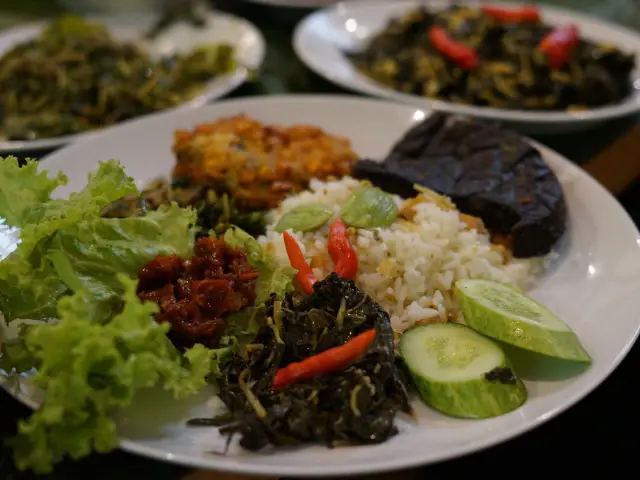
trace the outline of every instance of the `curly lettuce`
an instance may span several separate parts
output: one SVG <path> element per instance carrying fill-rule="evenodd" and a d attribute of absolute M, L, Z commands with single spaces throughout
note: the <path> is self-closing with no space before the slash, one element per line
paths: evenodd
<path fill-rule="evenodd" d="M 45 473 L 66 456 L 76 459 L 95 451 L 105 452 L 118 446 L 116 428 L 111 416 L 117 410 L 129 405 L 137 391 L 160 383 L 178 398 L 194 393 L 222 374 L 223 365 L 247 342 L 252 341 L 265 314 L 263 303 L 271 293 L 282 295 L 292 290 L 293 268 L 280 266 L 245 231 L 235 228 L 225 233 L 225 241 L 233 247 L 246 249 L 250 264 L 259 270 L 256 305 L 226 318 L 229 327 L 218 349 L 210 350 L 200 344 L 180 354 L 166 337 L 170 324 L 159 324 L 153 319 L 158 307 L 152 303 L 144 303 L 137 297 L 135 279 L 142 265 L 160 255 L 191 256 L 195 237 L 196 211 L 174 206 L 142 216 L 118 219 L 100 217 L 103 206 L 126 195 L 140 193 L 117 161 L 104 162 L 89 176 L 87 186 L 67 199 L 51 198 L 56 188 L 67 183 L 63 174 L 51 179 L 32 162 L 21 168 L 12 158 L 0 162 L 0 181 L 10 185 L 0 192 L 0 214 L 8 224 L 20 228 L 21 244 L 0 263 L 0 311 L 8 322 L 0 322 L 0 339 L 12 337 L 1 346 L 0 369 L 23 371 L 35 369 L 34 384 L 45 393 L 42 407 L 19 426 L 18 434 L 12 441 L 17 467 Z"/>
<path fill-rule="evenodd" d="M 0 157 L 0 184 L 2 188 L 0 192 L 0 217 L 4 218 L 7 224 L 18 227 L 22 227 L 30 210 L 41 204 L 49 201 L 52 193 L 56 188 L 67 184 L 68 178 L 60 172 L 55 178 L 49 178 L 46 172 L 38 172 L 38 163 L 29 160 L 26 165 L 21 168 L 17 157 L 10 156 L 2 160 Z"/>
<path fill-rule="evenodd" d="M 236 338 L 241 346 L 253 342 L 266 318 L 266 309 L 264 303 L 272 293 L 282 296 L 293 291 L 293 279 L 297 271 L 291 267 L 279 265 L 273 257 L 267 253 L 253 237 L 239 228 L 233 226 L 224 234 L 224 241 L 231 247 L 244 249 L 247 253 L 247 260 L 250 265 L 260 271 L 256 287 L 256 304 L 227 316 L 225 320 L 227 325 L 226 333 Z"/>
<path fill-rule="evenodd" d="M 21 197 L 31 202 L 20 208 L 8 206 L 0 207 L 0 214 L 13 224 L 20 227 L 20 244 L 0 265 L 0 309 L 8 322 L 17 318 L 43 319 L 55 316 L 58 300 L 82 288 L 89 290 L 104 310 L 95 317 L 101 320 L 109 316 L 109 311 L 121 292 L 120 284 L 116 280 L 116 273 L 124 273 L 134 278 L 142 266 L 157 255 L 189 255 L 194 243 L 196 211 L 175 206 L 163 211 L 152 212 L 145 216 L 120 219 L 100 218 L 100 211 L 106 205 L 126 195 L 139 193 L 135 184 L 117 161 L 102 162 L 96 172 L 89 175 L 87 186 L 80 192 L 71 194 L 68 199 L 51 199 L 52 188 L 63 183 L 62 176 L 55 181 L 47 178 L 45 173 L 38 173 L 33 162 L 15 171 L 17 163 L 10 160 L 0 161 L 0 178 L 12 178 L 22 191 L 34 190 L 32 194 L 23 193 Z"/>
<path fill-rule="evenodd" d="M 37 373 L 33 378 L 34 384 L 46 393 L 43 404 L 29 419 L 20 423 L 17 436 L 9 442 L 14 446 L 15 461 L 19 469 L 31 468 L 37 473 L 46 473 L 67 455 L 74 459 L 84 457 L 93 451 L 106 452 L 117 447 L 118 441 L 115 424 L 110 415 L 116 410 L 129 405 L 137 391 L 160 383 L 178 399 L 194 393 L 204 387 L 210 372 L 219 372 L 218 362 L 227 357 L 234 345 L 227 346 L 216 352 L 198 344 L 181 355 L 173 346 L 166 335 L 170 325 L 156 323 L 153 317 L 158 307 L 153 303 L 143 303 L 136 294 L 136 282 L 119 273 L 116 278 L 122 284 L 124 305 L 120 313 L 103 324 L 91 321 L 96 315 L 96 302 L 90 292 L 81 290 L 60 300 L 58 308 L 59 323 L 30 326 L 24 336 L 24 347 L 36 361 Z"/>

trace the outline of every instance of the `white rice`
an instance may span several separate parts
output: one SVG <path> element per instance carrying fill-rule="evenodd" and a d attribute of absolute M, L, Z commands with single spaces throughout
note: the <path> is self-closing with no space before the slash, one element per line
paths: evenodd
<path fill-rule="evenodd" d="M 459 319 L 457 306 L 453 293 L 453 286 L 457 280 L 467 278 L 487 279 L 514 284 L 524 289 L 533 282 L 543 264 L 542 259 L 510 260 L 505 264 L 503 255 L 492 245 L 488 234 L 469 229 L 460 219 L 458 211 L 445 211 L 433 203 L 421 203 L 414 206 L 415 216 L 412 222 L 396 221 L 391 227 L 369 230 L 359 229 L 350 238 L 358 254 L 359 268 L 356 283 L 371 296 L 389 313 L 393 327 L 399 331 L 403 331 L 415 324 Z M 269 213 L 267 234 L 258 240 L 283 264 L 290 264 L 281 235 L 272 229 L 285 212 L 298 205 L 313 202 L 332 206 L 339 214 L 339 205 L 361 182 L 347 176 L 339 181 L 324 182 L 313 180 L 308 191 L 287 198 L 278 209 Z M 333 266 L 327 252 L 328 222 L 319 231 L 305 233 L 289 231 L 296 238 L 318 278 L 323 278 L 331 272 Z M 400 197 L 394 197 L 399 207 L 404 203 Z"/>

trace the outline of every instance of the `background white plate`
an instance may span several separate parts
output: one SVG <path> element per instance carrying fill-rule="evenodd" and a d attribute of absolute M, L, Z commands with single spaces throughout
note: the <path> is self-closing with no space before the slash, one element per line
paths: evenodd
<path fill-rule="evenodd" d="M 329 450 L 319 446 L 260 454 L 243 452 L 234 444 L 226 456 L 211 454 L 224 450 L 224 440 L 211 428 L 186 428 L 183 423 L 190 418 L 209 414 L 214 410 L 206 404 L 207 393 L 184 403 L 177 403 L 154 391 L 141 396 L 133 407 L 119 415 L 119 430 L 125 450 L 163 460 L 197 467 L 258 475 L 324 476 L 374 473 L 426 464 L 465 454 L 507 440 L 548 420 L 584 397 L 607 377 L 627 353 L 638 334 L 640 322 L 640 234 L 617 201 L 585 172 L 550 149 L 537 145 L 562 182 L 568 205 L 570 219 L 567 234 L 559 246 L 560 259 L 530 293 L 560 315 L 577 333 L 593 359 L 593 364 L 579 375 L 569 363 L 540 359 L 531 367 L 519 371 L 526 381 L 530 397 L 521 409 L 495 419 L 471 421 L 447 418 L 416 401 L 417 423 L 399 417 L 400 434 L 382 445 Z M 41 167 L 52 171 L 63 170 L 70 178 L 69 185 L 57 194 L 64 195 L 84 187 L 88 173 L 96 168 L 98 160 L 119 158 L 140 186 L 160 175 L 169 175 L 174 163 L 171 148 L 173 131 L 225 116 L 246 113 L 268 123 L 292 124 L 301 122 L 315 124 L 332 133 L 346 135 L 359 155 L 380 158 L 405 131 L 428 113 L 410 106 L 383 101 L 342 96 L 271 96 L 261 98 L 224 101 L 196 110 L 160 114 L 105 130 L 100 134 L 60 150 L 42 161 Z M 37 398 L 26 388 L 20 397 L 34 406 Z"/>
<path fill-rule="evenodd" d="M 420 108 L 431 108 L 473 116 L 479 118 L 508 122 L 513 127 L 527 133 L 564 133 L 593 127 L 607 120 L 640 112 L 640 34 L 620 26 L 574 12 L 540 5 L 544 21 L 553 25 L 573 23 L 577 24 L 583 36 L 591 40 L 613 43 L 626 52 L 636 54 L 636 68 L 631 77 L 636 87 L 631 96 L 619 104 L 575 112 L 555 111 L 550 112 L 513 110 L 461 105 L 450 102 L 430 100 L 423 97 L 398 92 L 382 85 L 360 74 L 341 51 L 346 50 L 356 50 L 362 47 L 366 41 L 387 25 L 388 21 L 425 2 L 417 0 L 352 0 L 329 7 L 311 14 L 298 25 L 294 33 L 294 49 L 302 61 L 314 72 L 337 84 L 353 90 L 410 104 Z M 426 6 L 437 11 L 452 3 L 444 0 L 430 0 Z"/>
<path fill-rule="evenodd" d="M 212 100 L 223 96 L 240 86 L 248 77 L 248 70 L 260 67 L 264 58 L 266 46 L 261 32 L 251 23 L 234 15 L 213 11 L 208 17 L 207 25 L 200 29 L 183 22 L 170 27 L 149 44 L 149 50 L 152 54 L 167 55 L 177 52 L 187 52 L 201 45 L 226 42 L 234 46 L 239 65 L 235 72 L 215 78 L 209 82 L 201 94 L 175 109 L 190 109 L 197 108 Z M 116 38 L 124 40 L 138 40 L 153 22 L 153 17 L 142 17 L 133 15 L 127 19 L 119 18 L 117 22 L 101 19 L 96 19 L 106 24 Z M 96 130 L 84 133 L 26 141 L 4 141 L 0 139 L 0 152 L 54 148 L 94 134 Z M 39 34 L 46 23 L 36 23 L 0 32 L 0 57 L 7 51 L 16 45 L 29 40 Z"/>
<path fill-rule="evenodd" d="M 250 3 L 254 3 L 283 8 L 281 7 L 297 8 L 302 9 L 307 8 L 309 9 L 314 8 L 318 8 L 333 4 L 338 3 L 339 0 L 243 0 Z"/>

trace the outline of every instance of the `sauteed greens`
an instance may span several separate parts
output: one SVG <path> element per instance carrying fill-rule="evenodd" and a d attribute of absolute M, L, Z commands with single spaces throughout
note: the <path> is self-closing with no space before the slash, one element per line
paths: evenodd
<path fill-rule="evenodd" d="M 350 280 L 342 279 L 335 273 L 316 284 L 312 295 L 299 299 L 272 295 L 259 319 L 262 324 L 256 339 L 245 347 L 246 355 L 235 355 L 221 370 L 220 397 L 231 413 L 226 417 L 211 420 L 195 419 L 189 423 L 197 425 L 222 424 L 221 433 L 229 436 L 240 435 L 243 448 L 257 450 L 269 445 L 289 445 L 321 441 L 330 446 L 381 443 L 398 432 L 394 424 L 395 414 L 400 411 L 410 412 L 405 377 L 396 364 L 393 333 L 388 314 Z M 277 371 L 293 362 L 301 362 L 334 347 L 343 346 L 356 336 L 371 329 L 375 329 L 375 338 L 361 357 L 342 370 L 280 388 L 272 387 Z"/>
<path fill-rule="evenodd" d="M 125 43 L 114 38 L 105 26 L 67 15 L 54 21 L 36 38 L 15 47 L 0 58 L 0 137 L 9 140 L 28 140 L 78 133 L 110 125 L 144 114 L 177 106 L 193 97 L 214 77 L 233 71 L 236 66 L 232 47 L 226 44 L 203 46 L 188 54 L 174 55 L 159 59 L 153 58 L 135 43 Z"/>
<path fill-rule="evenodd" d="M 632 87 L 630 74 L 634 67 L 634 57 L 608 44 L 597 44 L 580 37 L 577 31 L 558 32 L 557 36 L 575 35 L 558 64 L 551 51 L 561 43 L 553 38 L 542 41 L 553 28 L 539 21 L 539 15 L 525 15 L 512 8 L 496 9 L 461 6 L 453 6 L 435 13 L 422 7 L 407 12 L 402 18 L 394 19 L 372 39 L 364 51 L 349 55 L 356 67 L 370 77 L 399 91 L 452 102 L 498 108 L 547 110 L 584 109 L 618 102 L 628 95 Z M 554 40 L 555 46 L 548 45 L 550 40 Z"/>

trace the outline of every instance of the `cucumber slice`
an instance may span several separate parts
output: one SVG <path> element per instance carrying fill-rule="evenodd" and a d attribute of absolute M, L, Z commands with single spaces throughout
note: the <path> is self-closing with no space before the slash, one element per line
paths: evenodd
<path fill-rule="evenodd" d="M 525 386 L 514 374 L 502 349 L 497 344 L 464 325 L 452 323 L 435 323 L 413 328 L 403 334 L 399 344 L 399 350 L 410 373 L 416 388 L 424 401 L 434 408 L 448 415 L 463 418 L 486 418 L 498 416 L 509 412 L 521 406 L 527 398 Z"/>
<path fill-rule="evenodd" d="M 466 279 L 456 282 L 456 291 L 461 310 L 467 325 L 483 334 L 511 345 L 540 354 L 561 359 L 587 363 L 592 361 L 573 331 L 547 308 L 524 294 L 514 290 L 511 286 L 491 281 Z"/>

